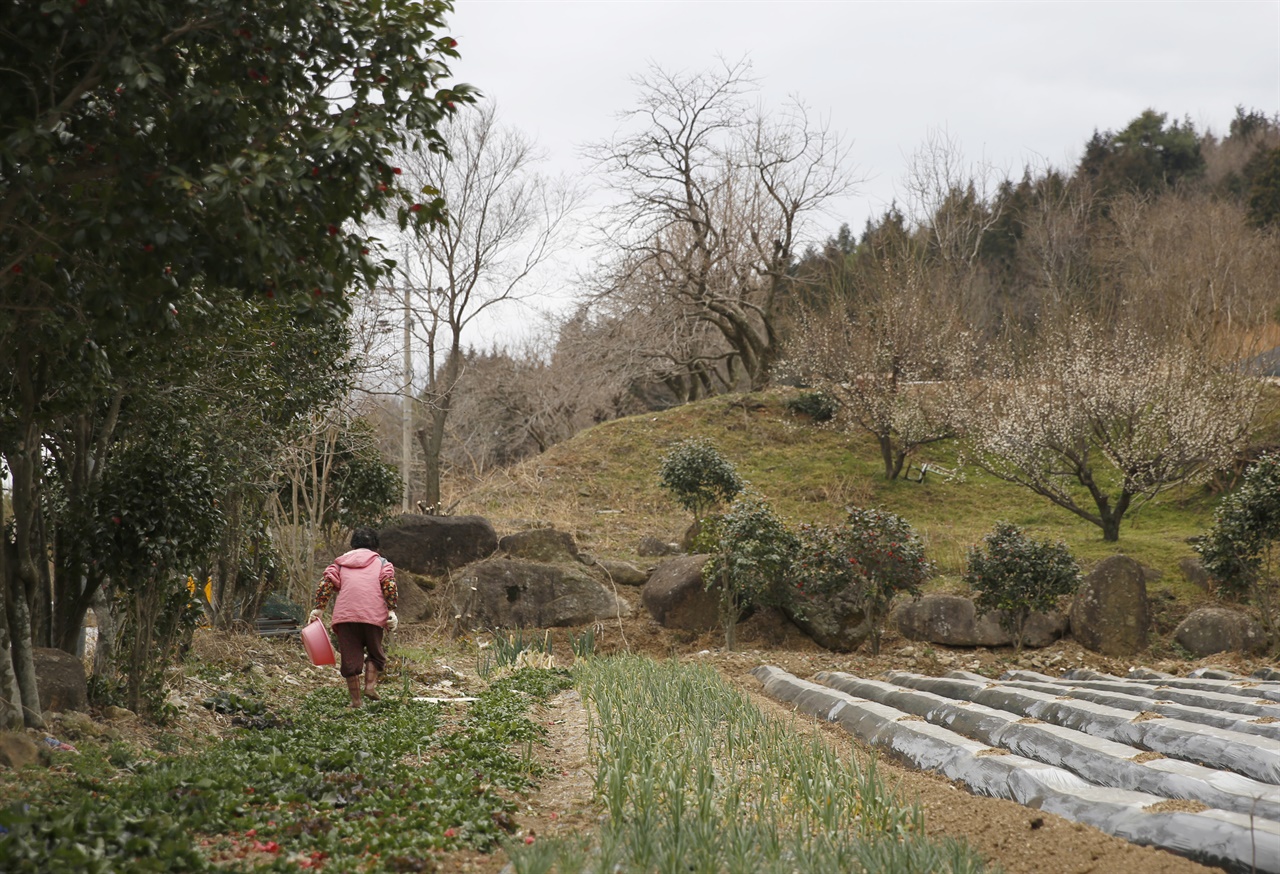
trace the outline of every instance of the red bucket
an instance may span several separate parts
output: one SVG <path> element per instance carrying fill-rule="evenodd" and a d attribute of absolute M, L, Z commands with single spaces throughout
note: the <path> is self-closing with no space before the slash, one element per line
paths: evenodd
<path fill-rule="evenodd" d="M 336 660 L 333 647 L 327 630 L 321 620 L 316 620 L 304 627 L 300 632 L 300 636 L 308 657 L 313 665 L 334 665 Z"/>

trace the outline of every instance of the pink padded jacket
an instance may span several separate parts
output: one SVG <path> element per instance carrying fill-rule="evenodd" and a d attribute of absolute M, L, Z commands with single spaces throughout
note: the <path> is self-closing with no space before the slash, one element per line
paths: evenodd
<path fill-rule="evenodd" d="M 361 548 L 350 551 L 338 557 L 324 572 L 324 577 L 333 583 L 337 591 L 332 616 L 332 623 L 357 622 L 386 626 L 388 610 L 382 591 L 382 582 L 394 576 L 394 567 L 373 550 Z"/>

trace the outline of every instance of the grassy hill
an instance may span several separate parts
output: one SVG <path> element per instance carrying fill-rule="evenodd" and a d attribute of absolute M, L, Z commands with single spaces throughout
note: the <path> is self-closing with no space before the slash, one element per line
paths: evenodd
<path fill-rule="evenodd" d="M 958 588 L 967 550 L 1003 519 L 1025 527 L 1033 536 L 1063 539 L 1086 569 L 1109 554 L 1124 553 L 1164 573 L 1162 583 L 1181 599 L 1197 600 L 1205 597 L 1182 578 L 1177 561 L 1193 554 L 1188 539 L 1203 533 L 1210 524 L 1216 499 L 1204 486 L 1173 489 L 1125 519 L 1118 544 L 1104 542 L 1100 529 L 1023 488 L 1004 483 L 971 466 L 961 466 L 962 476 L 951 481 L 930 477 L 923 483 L 884 480 L 877 446 L 871 439 L 818 426 L 788 410 L 786 402 L 795 392 L 781 389 L 758 394 L 722 396 L 665 411 L 603 423 L 513 468 L 493 475 L 461 499 L 455 512 L 481 514 L 493 520 L 502 533 L 538 525 L 551 525 L 573 532 L 584 550 L 603 556 L 634 559 L 637 542 L 646 534 L 677 541 L 691 518 L 657 487 L 660 458 L 673 443 L 690 436 L 708 437 L 789 523 L 839 521 L 846 505 L 875 506 L 903 515 L 922 535 L 940 572 L 934 586 Z M 958 466 L 955 445 L 927 449 L 918 460 Z"/>

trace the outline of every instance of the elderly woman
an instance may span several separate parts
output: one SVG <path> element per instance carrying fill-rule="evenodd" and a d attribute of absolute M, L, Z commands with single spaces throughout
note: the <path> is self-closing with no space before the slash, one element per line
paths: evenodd
<path fill-rule="evenodd" d="M 378 554 L 379 540 L 377 532 L 369 528 L 356 528 L 351 537 L 351 550 L 338 557 L 325 571 L 315 594 L 315 606 L 308 621 L 320 620 L 332 594 L 337 594 L 332 613 L 332 624 L 341 658 L 340 673 L 346 680 L 353 709 L 362 707 L 361 674 L 363 674 L 363 697 L 378 701 L 376 687 L 378 678 L 385 668 L 383 641 L 384 628 L 394 631 L 398 624 L 395 608 L 398 594 L 392 564 Z"/>

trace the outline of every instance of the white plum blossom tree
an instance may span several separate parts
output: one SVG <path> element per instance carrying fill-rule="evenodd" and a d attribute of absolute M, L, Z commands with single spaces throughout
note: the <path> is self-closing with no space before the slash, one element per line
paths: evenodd
<path fill-rule="evenodd" d="M 1214 359 L 1205 349 L 1176 345 L 1123 326 L 1109 331 L 1078 318 L 1046 334 L 1044 341 L 1012 367 L 1010 379 L 992 380 L 982 401 L 971 406 L 966 431 L 978 465 L 997 477 L 1024 486 L 1100 528 L 1106 541 L 1118 541 L 1122 518 L 1171 486 L 1202 481 L 1217 468 L 1227 465 L 1246 442 L 1259 395 L 1259 383 L 1240 368 Z"/>

